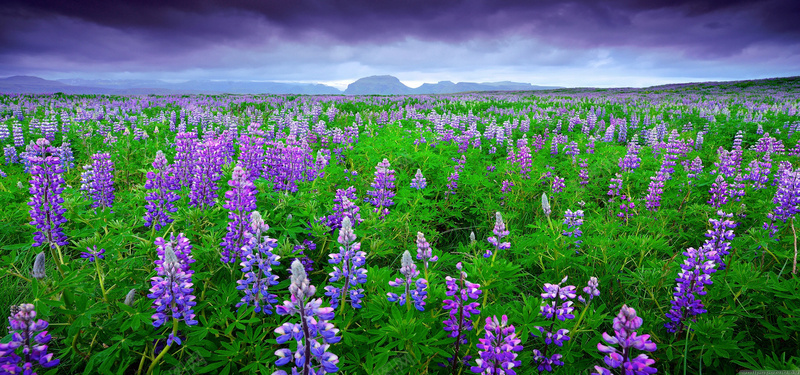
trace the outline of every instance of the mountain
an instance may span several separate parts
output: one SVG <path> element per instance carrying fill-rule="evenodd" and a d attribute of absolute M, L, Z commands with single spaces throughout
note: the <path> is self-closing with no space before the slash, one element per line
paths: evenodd
<path fill-rule="evenodd" d="M 373 76 L 361 78 L 350 84 L 344 92 L 347 95 L 395 95 L 412 94 L 413 90 L 399 81 L 399 79 L 393 76 L 387 75 L 382 75 L 380 76 Z"/>
<path fill-rule="evenodd" d="M 503 91 L 523 91 L 557 89 L 562 87 L 548 86 L 537 86 L 527 83 L 522 83 L 505 81 L 501 82 L 485 82 L 481 83 L 467 82 L 454 83 L 450 81 L 441 81 L 434 84 L 426 83 L 417 88 L 411 88 L 405 85 L 395 77 L 387 75 L 381 76 L 373 76 L 362 78 L 350 84 L 347 88 L 344 93 L 348 95 L 396 95 L 419 94 L 448 94 L 464 92 Z"/>
<path fill-rule="evenodd" d="M 170 90 L 180 93 L 198 93 L 217 94 L 221 93 L 242 94 L 258 94 L 262 93 L 277 94 L 338 95 L 341 91 L 333 87 L 320 84 L 293 83 L 247 81 L 224 81 L 196 80 L 174 83 L 155 80 L 97 80 L 67 79 L 59 81 L 67 84 L 118 89 L 137 89 L 154 88 Z"/>

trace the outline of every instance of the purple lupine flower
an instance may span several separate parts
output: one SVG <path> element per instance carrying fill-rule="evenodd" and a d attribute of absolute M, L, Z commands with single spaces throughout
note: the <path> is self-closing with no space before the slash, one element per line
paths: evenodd
<path fill-rule="evenodd" d="M 427 241 L 422 232 L 418 232 L 416 238 L 417 252 L 416 259 L 423 261 L 424 268 L 426 272 L 429 267 L 429 262 L 435 262 L 438 260 L 438 256 L 434 256 L 432 252 L 430 245 Z"/>
<path fill-rule="evenodd" d="M 320 220 L 333 231 L 341 228 L 343 218 L 346 217 L 350 218 L 352 224 L 358 226 L 363 220 L 359 213 L 360 209 L 354 202 L 357 200 L 355 187 L 351 186 L 346 189 L 337 189 L 334 200 L 333 214 L 322 217 Z"/>
<path fill-rule="evenodd" d="M 516 375 L 514 368 L 521 366 L 521 361 L 516 360 L 518 353 L 523 350 L 520 339 L 516 335 L 514 325 L 508 325 L 508 319 L 506 315 L 502 315 L 502 318 L 498 321 L 497 316 L 487 317 L 485 327 L 484 325 L 485 334 L 484 338 L 479 340 L 477 345 L 479 357 L 476 361 L 477 366 L 473 366 L 469 369 L 474 373 L 486 375 Z"/>
<path fill-rule="evenodd" d="M 448 176 L 447 181 L 448 179 L 448 184 L 446 185 L 448 189 L 447 194 L 454 195 L 456 194 L 455 190 L 457 189 L 458 185 L 458 181 L 460 177 L 458 172 L 454 171 Z"/>
<path fill-rule="evenodd" d="M 11 145 L 6 145 L 4 148 L 5 163 L 6 165 L 19 163 L 19 157 L 17 151 L 15 147 Z"/>
<path fill-rule="evenodd" d="M 471 300 L 477 301 L 482 292 L 479 284 L 472 283 L 466 280 L 467 276 L 466 272 L 462 271 L 462 265 L 460 262 L 455 266 L 460 273 L 459 279 L 454 279 L 448 275 L 446 278 L 446 295 L 453 298 L 443 300 L 443 308 L 450 311 L 447 319 L 443 322 L 445 331 L 448 332 L 448 337 L 456 338 L 455 343 L 454 356 L 448 359 L 452 366 L 452 373 L 455 374 L 457 365 L 459 362 L 459 356 L 460 346 L 468 343 L 466 331 L 471 331 L 473 327 L 472 316 L 480 314 L 479 306 L 479 302 L 467 302 Z"/>
<path fill-rule="evenodd" d="M 275 353 L 278 358 L 275 362 L 276 366 L 282 366 L 293 361 L 292 375 L 315 375 L 338 372 L 338 356 L 328 351 L 330 345 L 339 342 L 342 338 L 335 335 L 340 331 L 327 321 L 334 319 L 334 307 L 322 307 L 322 298 L 312 299 L 317 290 L 310 282 L 300 261 L 295 260 L 291 266 L 290 300 L 284 302 L 276 308 L 277 315 L 299 315 L 300 323 L 287 322 L 275 329 L 278 344 L 283 344 L 293 338 L 296 342 L 296 349 L 294 353 L 288 348 L 278 349 Z M 284 370 L 278 370 L 273 375 L 288 375 Z"/>
<path fill-rule="evenodd" d="M 147 194 L 145 198 L 148 202 L 145 207 L 147 211 L 144 217 L 146 227 L 154 226 L 155 230 L 158 231 L 163 227 L 173 222 L 170 214 L 176 212 L 177 208 L 174 202 L 181 198 L 173 191 L 179 189 L 180 185 L 178 180 L 169 167 L 165 156 L 163 152 L 158 150 L 152 166 L 156 171 L 147 171 L 147 180 L 143 188 L 150 190 Z"/>
<path fill-rule="evenodd" d="M 579 210 L 573 211 L 569 209 L 565 211 L 563 224 L 569 227 L 561 233 L 564 235 L 573 238 L 581 238 L 583 233 L 581 227 L 583 224 L 584 210 Z M 575 240 L 575 247 L 580 247 L 581 240 Z"/>
<path fill-rule="evenodd" d="M 494 236 L 487 238 L 487 241 L 495 247 L 495 251 L 498 252 L 502 250 L 506 250 L 510 248 L 510 242 L 501 242 L 510 232 L 506 228 L 505 224 L 503 220 L 500 212 L 496 212 L 495 219 L 495 225 L 493 229 Z M 492 250 L 487 249 L 485 255 L 484 253 L 484 258 L 488 258 L 494 254 Z"/>
<path fill-rule="evenodd" d="M 779 229 L 775 224 L 779 221 L 785 224 L 800 212 L 800 170 L 792 170 L 790 165 L 784 169 L 779 175 L 775 177 L 778 183 L 776 191 L 772 201 L 777 206 L 766 216 L 770 219 L 770 223 L 764 223 L 764 228 L 770 231 L 769 236 L 773 237 L 778 233 Z"/>
<path fill-rule="evenodd" d="M 361 242 L 355 242 L 356 235 L 353 230 L 349 217 L 345 217 L 342 222 L 342 227 L 339 232 L 338 241 L 341 244 L 339 253 L 329 254 L 330 259 L 329 264 L 338 264 L 329 275 L 331 276 L 329 280 L 332 283 L 343 280 L 343 284 L 341 287 L 330 285 L 325 287 L 326 292 L 325 295 L 331 298 L 331 305 L 334 309 L 338 307 L 339 303 L 346 303 L 348 295 L 352 308 L 361 308 L 360 300 L 364 297 L 363 288 L 358 288 L 358 284 L 365 284 L 367 280 L 367 270 L 364 268 L 366 253 L 360 250 L 361 246 Z"/>
<path fill-rule="evenodd" d="M 651 341 L 649 334 L 638 335 L 636 330 L 640 328 L 643 322 L 642 318 L 638 317 L 634 309 L 624 305 L 613 321 L 614 336 L 613 337 L 604 332 L 602 336 L 607 345 L 598 342 L 597 347 L 601 353 L 607 354 L 604 358 L 605 363 L 610 369 L 619 368 L 626 374 L 634 374 L 638 375 L 653 374 L 657 372 L 656 368 L 650 367 L 656 362 L 645 354 L 633 355 L 633 349 L 648 352 L 654 352 L 657 348 L 655 343 Z M 611 375 L 611 371 L 607 368 L 595 365 L 595 372 L 591 374 L 606 375 Z M 619 345 L 619 349 L 612 346 Z"/>
<path fill-rule="evenodd" d="M 192 177 L 194 173 L 194 168 L 197 161 L 196 150 L 198 149 L 197 140 L 197 134 L 189 132 L 178 132 L 175 137 L 175 145 L 176 153 L 174 163 L 174 173 L 181 187 L 187 187 L 192 185 Z"/>
<path fill-rule="evenodd" d="M 389 212 L 388 207 L 394 205 L 392 199 L 395 195 L 394 188 L 396 187 L 394 183 L 395 179 L 394 170 L 390 169 L 390 162 L 385 158 L 375 167 L 374 180 L 371 186 L 374 190 L 366 191 L 371 198 L 364 199 L 369 202 L 375 207 L 374 212 L 379 213 L 382 220 Z"/>
<path fill-rule="evenodd" d="M 728 185 L 725 180 L 722 174 L 716 176 L 716 178 L 709 192 L 711 195 L 711 199 L 706 202 L 714 208 L 718 209 L 729 201 L 728 196 Z"/>
<path fill-rule="evenodd" d="M 61 164 L 58 157 L 54 156 L 55 150 L 47 139 L 41 138 L 32 146 L 34 153 L 27 158 L 32 165 L 30 171 L 32 176 L 30 189 L 31 201 L 27 203 L 30 207 L 31 224 L 39 230 L 34 233 L 33 246 L 37 247 L 45 244 L 51 247 L 68 245 L 67 239 L 63 232 L 62 224 L 67 221 L 62 215 L 67 211 L 61 206 L 64 201 L 61 197 L 65 183 L 62 173 Z"/>
<path fill-rule="evenodd" d="M 737 225 L 734 221 L 729 219 L 734 214 L 717 211 L 718 218 L 710 218 L 709 221 L 712 225 L 712 229 L 705 234 L 706 240 L 704 246 L 707 250 L 708 259 L 712 260 L 717 265 L 719 270 L 726 270 L 726 264 L 723 258 L 730 253 L 731 246 L 730 243 L 736 237 L 733 230 Z"/>
<path fill-rule="evenodd" d="M 92 207 L 96 209 L 99 208 L 103 210 L 106 208 L 112 209 L 113 204 L 115 197 L 113 183 L 113 174 L 114 166 L 109 153 L 96 153 L 90 157 L 93 161 L 91 165 L 91 173 L 86 175 L 86 181 L 82 182 L 86 185 L 81 189 L 85 188 L 89 198 L 92 200 Z"/>
<path fill-rule="evenodd" d="M 716 272 L 716 264 L 709 258 L 716 254 L 709 254 L 709 250 L 705 245 L 699 249 L 689 248 L 683 253 L 687 258 L 681 266 L 681 271 L 676 279 L 677 284 L 671 303 L 672 307 L 666 315 L 670 320 L 665 326 L 669 332 L 681 332 L 685 326 L 685 322 L 689 319 L 694 320 L 694 317 L 707 311 L 700 297 L 706 294 L 705 286 L 712 284 L 710 277 L 712 273 Z"/>
<path fill-rule="evenodd" d="M 229 209 L 228 219 L 229 219 L 226 236 L 220 244 L 223 249 L 221 253 L 221 261 L 225 263 L 231 263 L 236 262 L 236 258 L 243 259 L 242 248 L 245 242 L 245 233 L 252 228 L 249 221 L 251 213 L 256 209 L 256 197 L 257 191 L 253 183 L 248 178 L 248 173 L 241 166 L 236 166 L 232 173 L 232 177 L 227 184 L 232 188 L 225 193 L 225 201 L 223 208 Z"/>
<path fill-rule="evenodd" d="M 309 240 L 304 240 L 303 244 L 294 246 L 293 251 L 293 255 L 298 255 L 295 257 L 289 258 L 290 261 L 299 260 L 303 265 L 306 272 L 309 273 L 314 271 L 313 265 L 314 261 L 304 254 L 304 251 L 307 250 L 313 251 L 317 249 L 317 245 L 313 241 Z"/>
<path fill-rule="evenodd" d="M 538 326 L 534 327 L 541 333 L 545 343 L 545 347 L 543 351 L 537 349 L 533 349 L 534 359 L 538 364 L 537 368 L 540 372 L 545 371 L 552 372 L 552 365 L 563 366 L 562 355 L 557 353 L 548 356 L 548 349 L 553 345 L 561 347 L 564 341 L 570 340 L 568 329 L 561 329 L 555 330 L 555 326 L 556 320 L 564 321 L 576 318 L 573 314 L 574 309 L 572 300 L 576 297 L 576 287 L 571 285 L 562 287 L 561 284 L 565 283 L 568 277 L 564 277 L 559 284 L 553 284 L 545 283 L 541 296 L 543 300 L 543 304 L 540 308 L 542 316 L 546 319 L 550 320 L 551 324 L 548 328 Z M 530 333 L 535 336 L 534 332 Z"/>
<path fill-rule="evenodd" d="M 596 141 L 594 137 L 592 136 L 593 137 L 589 137 L 589 141 L 587 145 L 586 153 L 589 154 L 594 154 L 595 148 L 595 143 Z"/>
<path fill-rule="evenodd" d="M 7 177 L 7 174 L 0 169 L 0 178 L 3 178 Z"/>
<path fill-rule="evenodd" d="M 629 196 L 622 194 L 620 197 L 620 202 L 619 209 L 616 216 L 622 219 L 623 223 L 627 223 L 630 217 L 631 217 L 635 214 L 634 209 L 636 204 L 631 200 Z"/>
<path fill-rule="evenodd" d="M 667 178 L 667 174 L 662 170 L 658 170 L 655 176 L 650 177 L 651 182 L 648 187 L 648 193 L 645 198 L 646 200 L 646 208 L 651 211 L 655 212 L 658 211 L 661 205 L 661 201 L 663 192 L 664 184 Z"/>
<path fill-rule="evenodd" d="M 415 176 L 412 180 L 410 186 L 415 189 L 420 190 L 425 189 L 427 186 L 427 181 L 425 177 L 423 175 L 420 169 L 417 169 Z"/>
<path fill-rule="evenodd" d="M 9 318 L 9 325 L 8 330 L 12 339 L 7 343 L 0 343 L 0 374 L 37 374 L 32 369 L 36 365 L 46 368 L 52 368 L 60 363 L 60 359 L 53 359 L 53 353 L 48 353 L 48 344 L 51 338 L 47 331 L 49 323 L 41 319 L 36 320 L 36 312 L 33 304 L 24 304 L 17 306 L 12 306 Z M 17 354 L 17 348 L 21 348 L 21 356 Z"/>
<path fill-rule="evenodd" d="M 581 169 L 579 171 L 580 184 L 583 188 L 584 187 L 588 184 L 589 180 L 588 167 L 588 159 L 584 158 L 580 158 L 580 162 L 579 165 Z"/>
<path fill-rule="evenodd" d="M 597 277 L 592 276 L 588 282 L 586 288 L 585 286 L 582 290 L 588 298 L 588 301 L 583 295 L 579 295 L 577 298 L 580 302 L 586 305 L 595 297 L 600 296 L 599 286 L 599 282 Z"/>
<path fill-rule="evenodd" d="M 687 176 L 690 186 L 693 182 L 693 179 L 697 178 L 702 172 L 703 167 L 702 160 L 699 156 L 692 160 L 688 167 L 684 166 L 687 172 Z"/>
<path fill-rule="evenodd" d="M 410 297 L 413 302 L 415 308 L 420 311 L 424 311 L 425 301 L 427 297 L 427 281 L 423 278 L 417 278 L 420 274 L 412 260 L 411 255 L 407 250 L 402 254 L 400 271 L 404 278 L 397 278 L 393 281 L 389 281 L 389 285 L 393 287 L 404 287 L 404 292 L 400 295 L 393 293 L 387 293 L 388 302 L 399 302 L 400 306 L 404 306 Z M 415 290 L 411 289 L 411 284 L 415 284 Z"/>
<path fill-rule="evenodd" d="M 246 232 L 241 253 L 241 264 L 244 278 L 237 281 L 237 289 L 246 292 L 240 302 L 235 305 L 237 307 L 254 305 L 254 311 L 272 315 L 272 306 L 278 303 L 277 295 L 270 293 L 270 287 L 278 284 L 278 276 L 272 273 L 272 266 L 278 266 L 280 257 L 271 252 L 278 246 L 277 240 L 267 237 L 266 232 L 269 228 L 258 211 L 253 211 L 249 219 L 249 227 Z M 246 182 L 251 183 L 247 178 L 242 169 L 242 180 Z"/>
<path fill-rule="evenodd" d="M 608 202 L 610 203 L 614 202 L 615 198 L 620 195 L 620 191 L 622 187 L 622 179 L 620 174 L 616 174 L 616 177 L 610 179 L 609 190 L 606 195 L 610 196 Z"/>
<path fill-rule="evenodd" d="M 87 251 L 85 252 L 81 252 L 80 257 L 86 259 L 90 262 L 94 262 L 96 258 L 102 259 L 106 259 L 105 258 L 103 254 L 105 253 L 105 249 L 100 249 L 98 252 L 96 244 L 95 246 L 94 244 L 93 248 L 86 247 Z"/>
<path fill-rule="evenodd" d="M 153 307 L 157 312 L 151 316 L 154 320 L 153 326 L 157 328 L 168 322 L 172 318 L 174 326 L 167 339 L 168 346 L 174 342 L 181 346 L 181 340 L 177 335 L 177 322 L 182 320 L 188 325 L 197 325 L 193 308 L 196 304 L 192 286 L 192 275 L 194 271 L 190 270 L 190 264 L 195 261 L 191 255 L 191 245 L 181 232 L 176 240 L 173 233 L 168 243 L 161 236 L 154 241 L 157 246 L 159 259 L 155 261 L 157 276 L 152 278 L 149 298 L 153 299 Z"/>
<path fill-rule="evenodd" d="M 627 148 L 627 152 L 625 156 L 619 159 L 618 165 L 620 169 L 624 172 L 630 172 L 636 169 L 640 166 L 641 160 L 639 154 L 641 147 L 635 143 L 630 143 Z"/>
<path fill-rule="evenodd" d="M 205 206 L 213 206 L 217 197 L 217 191 L 219 187 L 217 183 L 221 178 L 222 166 L 224 159 L 222 158 L 220 142 L 213 139 L 202 143 L 194 155 L 195 161 L 193 171 L 191 177 L 191 190 L 189 194 L 189 206 L 201 208 Z"/>
<path fill-rule="evenodd" d="M 511 191 L 511 187 L 515 186 L 513 182 L 506 179 L 502 181 L 501 192 L 501 203 L 499 204 L 504 205 L 505 203 L 506 195 Z"/>
<path fill-rule="evenodd" d="M 555 194 L 560 193 L 562 192 L 564 187 L 565 187 L 565 179 L 558 176 L 554 176 L 553 178 L 552 185 L 552 193 Z"/>
<path fill-rule="evenodd" d="M 580 153 L 577 142 L 573 141 L 572 141 L 564 148 L 565 152 L 565 155 L 568 155 L 572 157 L 572 162 L 573 166 L 576 163 L 577 157 Z"/>

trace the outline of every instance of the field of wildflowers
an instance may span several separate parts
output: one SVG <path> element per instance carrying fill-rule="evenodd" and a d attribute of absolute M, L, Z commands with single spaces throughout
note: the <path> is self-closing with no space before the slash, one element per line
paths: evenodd
<path fill-rule="evenodd" d="M 8 307 L 8 330 L 0 330 L 0 374 L 181 374 L 198 373 L 325 374 L 654 374 L 736 373 L 742 370 L 800 370 L 800 279 L 797 274 L 797 217 L 800 201 L 800 80 L 774 80 L 666 86 L 647 89 L 570 89 L 536 92 L 409 96 L 134 96 L 0 95 L 0 205 L 0 306 Z"/>

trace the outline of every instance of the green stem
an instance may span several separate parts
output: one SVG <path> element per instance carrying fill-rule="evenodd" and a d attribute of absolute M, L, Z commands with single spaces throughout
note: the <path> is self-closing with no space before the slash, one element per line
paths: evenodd
<path fill-rule="evenodd" d="M 106 290 L 104 287 L 104 277 L 102 274 L 99 264 L 99 260 L 100 260 L 99 256 L 95 256 L 95 262 L 94 260 L 96 271 L 98 276 L 99 284 L 101 288 L 102 293 L 104 302 L 108 303 L 107 294 Z"/>
<path fill-rule="evenodd" d="M 156 365 L 163 357 L 168 351 L 171 345 L 164 346 L 164 348 L 152 362 L 148 369 L 147 375 L 151 375 Z M 179 322 L 178 319 L 173 318 L 173 327 L 172 334 L 173 336 L 177 335 L 178 326 Z M 154 350 L 155 348 L 157 346 L 154 346 Z"/>

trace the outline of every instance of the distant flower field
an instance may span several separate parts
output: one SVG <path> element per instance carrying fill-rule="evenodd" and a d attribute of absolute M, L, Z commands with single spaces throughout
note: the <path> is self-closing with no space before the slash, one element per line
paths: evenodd
<path fill-rule="evenodd" d="M 0 332 L 0 374 L 240 374 L 654 374 L 736 373 L 742 370 L 800 370 L 800 278 L 797 273 L 797 217 L 800 201 L 800 80 L 784 80 L 667 86 L 648 89 L 570 89 L 535 92 L 405 96 L 138 96 L 0 95 L 0 268 L 0 303 L 10 324 Z"/>

